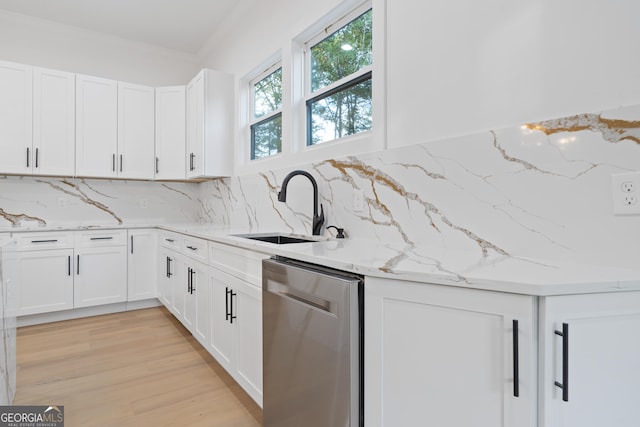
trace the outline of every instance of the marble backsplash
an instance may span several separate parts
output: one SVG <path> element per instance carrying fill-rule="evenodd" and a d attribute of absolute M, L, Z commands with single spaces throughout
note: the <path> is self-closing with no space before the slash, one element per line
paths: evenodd
<path fill-rule="evenodd" d="M 0 228 L 9 230 L 26 227 L 89 226 L 114 226 L 132 224 L 157 224 L 169 222 L 188 222 L 197 221 L 199 208 L 198 201 L 198 185 L 190 183 L 169 183 L 137 181 L 86 179 L 5 176 L 0 178 Z"/>
<path fill-rule="evenodd" d="M 454 250 L 468 250 L 509 256 L 559 260 L 640 269 L 640 216 L 614 216 L 612 204 L 611 174 L 640 170 L 640 105 L 593 114 L 589 113 L 378 152 L 352 157 L 322 161 L 298 167 L 312 173 L 317 181 L 328 224 L 344 227 L 348 236 L 376 240 L 405 247 L 407 252 L 416 245 L 433 245 Z M 290 181 L 287 203 L 278 202 L 277 194 L 284 178 L 291 168 L 200 183 L 200 221 L 223 224 L 255 231 L 282 231 L 311 234 L 312 187 L 304 177 L 296 177 Z M 354 191 L 363 191 L 364 209 L 354 210 Z"/>

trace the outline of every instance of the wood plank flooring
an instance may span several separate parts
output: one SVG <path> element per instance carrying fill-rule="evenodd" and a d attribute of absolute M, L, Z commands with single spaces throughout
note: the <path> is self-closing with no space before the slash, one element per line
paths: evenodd
<path fill-rule="evenodd" d="M 66 426 L 142 427 L 151 426 L 253 427 L 262 425 L 262 413 L 259 407 L 166 309 L 159 307 L 147 309 L 19 328 L 17 342 L 18 369 L 17 374 L 17 391 L 14 404 L 64 405 Z"/>

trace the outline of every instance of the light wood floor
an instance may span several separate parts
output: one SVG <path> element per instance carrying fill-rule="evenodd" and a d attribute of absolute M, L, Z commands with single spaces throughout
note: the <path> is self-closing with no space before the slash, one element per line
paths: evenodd
<path fill-rule="evenodd" d="M 163 307 L 19 328 L 17 350 L 18 357 L 17 392 L 14 404 L 64 405 L 66 427 L 103 426 L 107 427 L 152 426 L 254 427 L 262 425 L 262 412 L 253 401 L 179 323 Z"/>

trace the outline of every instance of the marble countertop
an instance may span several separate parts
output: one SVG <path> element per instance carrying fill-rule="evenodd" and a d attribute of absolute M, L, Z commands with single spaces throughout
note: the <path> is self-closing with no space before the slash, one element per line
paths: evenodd
<path fill-rule="evenodd" d="M 398 246 L 384 244 L 376 240 L 349 238 L 344 239 L 326 238 L 315 242 L 279 245 L 239 237 L 234 235 L 247 233 L 247 229 L 236 229 L 221 225 L 184 223 L 186 224 L 129 224 L 120 226 L 100 225 L 44 227 L 0 230 L 7 232 L 81 230 L 91 229 L 154 228 L 181 233 L 217 242 L 273 255 L 278 255 L 369 276 L 505 292 L 540 296 L 640 290 L 640 270 L 633 270 L 553 260 L 545 260 L 499 255 L 486 255 L 479 251 L 463 251 L 425 245 Z"/>

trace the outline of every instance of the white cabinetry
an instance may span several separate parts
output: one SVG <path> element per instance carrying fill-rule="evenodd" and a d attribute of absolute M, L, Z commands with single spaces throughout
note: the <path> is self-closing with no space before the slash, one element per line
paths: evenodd
<path fill-rule="evenodd" d="M 60 233 L 55 232 L 49 233 L 20 233 L 17 238 L 17 247 L 18 251 L 17 264 L 18 283 L 17 292 L 17 316 L 29 315 L 71 309 L 73 308 L 73 234 L 69 232 Z"/>
<path fill-rule="evenodd" d="M 182 243 L 183 257 L 182 269 L 184 276 L 183 284 L 178 284 L 178 293 L 182 293 L 182 295 L 178 295 L 174 293 L 174 298 L 178 298 L 184 301 L 181 320 L 184 326 L 204 345 L 208 342 L 209 332 L 209 317 L 208 284 L 207 247 L 207 242 L 201 239 L 185 236 Z"/>
<path fill-rule="evenodd" d="M 127 83 L 118 82 L 118 119 L 117 162 L 118 166 L 117 175 L 121 178 L 144 179 L 153 179 L 155 167 L 154 155 L 155 139 L 154 135 L 155 113 L 155 88 Z"/>
<path fill-rule="evenodd" d="M 77 75 L 76 80 L 76 174 L 79 176 L 117 178 L 117 173 L 118 101 L 117 81 L 82 75 Z"/>
<path fill-rule="evenodd" d="M 32 67 L 20 64 L 5 62 L 0 62 L 0 153 L 0 173 L 23 174 L 31 172 L 32 122 Z"/>
<path fill-rule="evenodd" d="M 156 151 L 155 178 L 159 180 L 185 179 L 186 126 L 186 109 L 185 86 L 156 88 L 155 107 L 156 113 L 155 130 L 155 147 Z"/>
<path fill-rule="evenodd" d="M 598 426 L 636 427 L 640 418 L 640 407 L 637 402 L 640 397 L 640 292 L 621 292 L 617 293 L 573 295 L 546 297 L 541 299 L 540 313 L 541 395 L 540 427 L 585 427 Z M 568 334 L 564 337 L 555 333 L 563 331 L 563 324 Z M 556 383 L 566 386 L 566 390 L 559 388 Z M 562 378 L 566 372 L 569 378 Z M 563 351 L 565 343 L 567 352 Z"/>
<path fill-rule="evenodd" d="M 186 141 L 187 146 L 186 159 L 186 174 L 187 178 L 231 176 L 233 166 L 233 129 L 234 107 L 233 76 L 224 73 L 204 68 L 186 87 Z"/>
<path fill-rule="evenodd" d="M 156 298 L 158 294 L 157 257 L 158 246 L 157 241 L 157 233 L 155 229 L 133 229 L 128 231 L 128 281 L 128 301 L 133 301 Z"/>
<path fill-rule="evenodd" d="M 520 427 L 536 425 L 536 397 L 535 298 L 528 296 L 380 279 L 367 277 L 365 281 L 365 418 L 369 427 L 384 426 L 390 427 L 423 425 L 446 426 L 505 426 Z"/>
<path fill-rule="evenodd" d="M 179 318 L 182 312 L 181 308 L 178 314 L 175 306 L 174 289 L 178 289 L 178 283 L 182 283 L 181 267 L 182 263 L 182 256 L 179 251 L 182 246 L 182 237 L 180 234 L 162 231 L 159 235 L 159 247 L 160 255 L 158 264 L 160 268 L 159 275 L 158 295 L 160 300 L 165 306 L 175 316 Z"/>
<path fill-rule="evenodd" d="M 261 260 L 268 257 L 268 255 L 210 242 L 211 311 L 211 336 L 208 348 L 221 365 L 225 368 L 258 404 L 262 406 L 262 301 L 261 278 Z"/>
<path fill-rule="evenodd" d="M 127 246 L 126 242 L 127 234 L 126 230 L 108 231 L 95 231 L 77 232 L 75 236 L 76 245 L 76 258 L 74 286 L 74 308 L 114 303 L 127 301 Z"/>
<path fill-rule="evenodd" d="M 33 143 L 30 155 L 31 172 L 38 175 L 73 176 L 75 172 L 75 74 L 54 70 L 39 68 L 34 68 L 33 75 Z"/>

